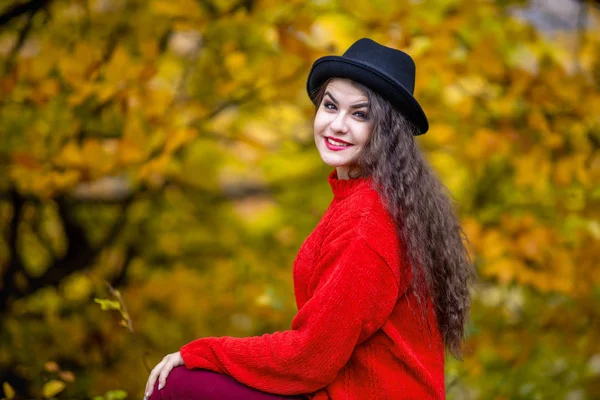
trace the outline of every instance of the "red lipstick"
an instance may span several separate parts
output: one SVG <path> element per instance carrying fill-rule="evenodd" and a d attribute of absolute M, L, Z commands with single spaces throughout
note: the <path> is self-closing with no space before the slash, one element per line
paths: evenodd
<path fill-rule="evenodd" d="M 328 137 L 325 137 L 324 140 L 327 148 L 333 151 L 340 151 L 348 148 L 352 146 L 352 144 L 336 138 L 331 138 L 334 140 L 340 142 L 345 143 L 348 145 L 341 146 L 335 145 L 331 143 L 328 141 Z"/>

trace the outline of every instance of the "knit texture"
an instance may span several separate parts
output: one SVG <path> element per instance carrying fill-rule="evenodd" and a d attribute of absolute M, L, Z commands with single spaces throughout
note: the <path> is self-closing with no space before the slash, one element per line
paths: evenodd
<path fill-rule="evenodd" d="M 255 337 L 237 338 L 227 336 L 200 338 L 185 345 L 179 350 L 187 368 L 201 368 L 229 375 L 248 386 L 267 392 L 285 395 L 304 394 L 312 400 L 351 400 L 444 399 L 444 346 L 438 330 L 432 302 L 428 302 L 427 319 L 423 320 L 421 307 L 409 287 L 410 267 L 399 255 L 399 243 L 394 223 L 373 187 L 371 177 L 340 181 L 335 170 L 327 177 L 335 197 L 314 230 L 302 245 L 294 262 L 294 288 L 298 312 L 292 321 L 290 330 Z"/>

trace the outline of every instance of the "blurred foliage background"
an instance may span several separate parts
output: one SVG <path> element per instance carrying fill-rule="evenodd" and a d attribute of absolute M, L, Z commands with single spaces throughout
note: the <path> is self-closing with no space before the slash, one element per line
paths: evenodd
<path fill-rule="evenodd" d="M 450 399 L 600 399 L 600 245 L 600 36 L 597 2 L 554 1 L 392 0 L 31 0 L 0 2 L 0 377 L 4 398 L 141 398 L 149 367 L 190 340 L 204 336 L 247 336 L 288 329 L 295 312 L 291 266 L 302 241 L 312 230 L 332 198 L 326 179 L 329 170 L 315 150 L 312 134 L 313 107 L 305 93 L 305 81 L 312 62 L 323 54 L 341 54 L 356 39 L 367 36 L 413 55 L 418 67 L 415 93 L 430 118 L 431 130 L 416 140 L 456 200 L 479 274 L 463 362 L 447 360 L 447 394 Z"/>

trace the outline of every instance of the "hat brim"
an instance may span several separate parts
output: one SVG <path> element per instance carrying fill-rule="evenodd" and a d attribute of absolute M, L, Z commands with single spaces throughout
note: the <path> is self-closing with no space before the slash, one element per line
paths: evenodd
<path fill-rule="evenodd" d="M 354 60 L 338 56 L 326 56 L 317 60 L 313 65 L 309 74 L 307 82 L 307 91 L 312 102 L 316 104 L 313 96 L 316 90 L 330 78 L 347 78 L 367 86 L 385 98 L 405 116 L 409 121 L 415 125 L 418 131 L 417 135 L 424 134 L 429 128 L 429 124 L 426 116 L 421 106 L 410 92 L 400 83 L 394 79 L 383 74 L 367 64 Z"/>

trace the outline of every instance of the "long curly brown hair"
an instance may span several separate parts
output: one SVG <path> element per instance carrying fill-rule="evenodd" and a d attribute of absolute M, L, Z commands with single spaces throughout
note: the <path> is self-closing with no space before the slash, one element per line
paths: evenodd
<path fill-rule="evenodd" d="M 372 176 L 374 185 L 395 222 L 403 254 L 412 265 L 412 276 L 411 287 L 420 304 L 427 304 L 427 297 L 431 296 L 435 305 L 437 321 L 446 348 L 455 358 L 460 359 L 465 326 L 470 311 L 470 299 L 469 286 L 476 273 L 466 247 L 467 239 L 460 226 L 449 191 L 439 180 L 419 149 L 414 138 L 417 128 L 386 100 L 366 86 L 352 81 L 354 85 L 363 91 L 369 100 L 368 118 L 373 122 L 373 132 L 357 160 L 356 169 L 359 175 L 349 177 Z M 321 86 L 312 96 L 318 109 L 331 78 Z M 421 307 L 424 317 L 426 307 Z"/>

